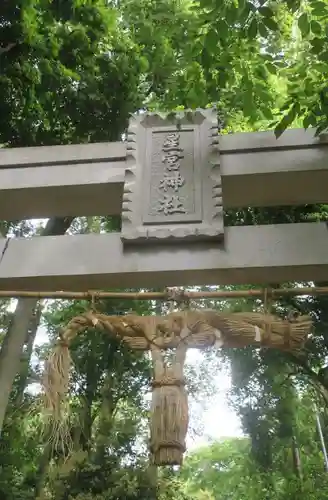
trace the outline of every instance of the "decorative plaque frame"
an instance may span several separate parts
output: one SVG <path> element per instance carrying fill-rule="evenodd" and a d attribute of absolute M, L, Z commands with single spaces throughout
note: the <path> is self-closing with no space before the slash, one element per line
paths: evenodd
<path fill-rule="evenodd" d="M 131 117 L 128 133 L 127 148 L 127 164 L 125 176 L 122 211 L 122 227 L 121 238 L 124 244 L 164 242 L 223 240 L 224 231 L 217 114 L 215 110 L 207 109 L 179 114 L 179 120 L 163 118 L 158 113 L 147 113 Z"/>

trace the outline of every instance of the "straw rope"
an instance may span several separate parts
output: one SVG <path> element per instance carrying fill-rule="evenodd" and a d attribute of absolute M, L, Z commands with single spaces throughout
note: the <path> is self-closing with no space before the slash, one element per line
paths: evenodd
<path fill-rule="evenodd" d="M 88 328 L 97 327 L 124 342 L 133 349 L 142 350 L 150 350 L 153 363 L 154 377 L 152 385 L 153 392 L 152 405 L 150 448 L 153 455 L 154 463 L 158 465 L 181 464 L 183 455 L 188 424 L 188 404 L 183 371 L 187 349 L 191 347 L 202 348 L 210 346 L 223 347 L 242 347 L 248 345 L 254 345 L 298 352 L 302 350 L 312 327 L 311 319 L 307 316 L 294 317 L 284 320 L 269 314 L 253 313 L 224 313 L 211 310 L 184 310 L 177 312 L 171 312 L 165 316 L 141 316 L 130 314 L 123 316 L 109 316 L 92 311 L 73 318 L 62 332 L 52 352 L 46 362 L 43 383 L 45 407 L 51 418 L 54 443 L 67 440 L 67 430 L 63 422 L 68 413 L 66 397 L 69 389 L 69 378 L 71 363 L 69 347 L 76 335 Z M 174 357 L 171 366 L 167 366 L 161 350 L 175 348 Z"/>
<path fill-rule="evenodd" d="M 186 447 L 186 437 L 189 419 L 188 412 L 188 398 L 183 375 L 183 371 L 187 347 L 181 343 L 176 350 L 171 366 L 167 366 L 164 360 L 162 352 L 152 344 L 151 348 L 151 352 L 153 364 L 154 378 L 152 384 L 152 395 L 150 429 L 150 451 L 152 455 L 152 460 L 155 465 L 181 465 Z"/>
<path fill-rule="evenodd" d="M 170 465 L 182 465 L 183 455 L 186 449 L 186 438 L 189 420 L 188 405 L 188 395 L 185 386 L 185 381 L 183 373 L 188 346 L 183 341 L 187 330 L 172 332 L 174 336 L 179 333 L 180 342 L 175 349 L 169 365 L 165 360 L 162 350 L 156 343 L 158 333 L 157 329 L 163 317 L 149 317 L 150 321 L 146 324 L 145 333 L 149 343 L 153 367 L 152 396 L 150 423 L 150 440 L 149 447 L 152 463 L 157 466 Z M 166 330 L 162 323 L 162 330 Z"/>

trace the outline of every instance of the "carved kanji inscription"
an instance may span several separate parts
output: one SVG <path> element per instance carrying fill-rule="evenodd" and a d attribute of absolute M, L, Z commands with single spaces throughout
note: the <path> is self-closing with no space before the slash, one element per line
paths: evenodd
<path fill-rule="evenodd" d="M 182 117 L 178 125 L 155 114 L 147 114 L 131 119 L 128 135 L 127 162 L 123 200 L 122 221 L 122 239 L 124 243 L 144 243 L 157 241 L 168 242 L 185 240 L 190 241 L 200 241 L 223 238 L 223 216 L 221 182 L 216 114 L 211 109 L 187 114 Z"/>

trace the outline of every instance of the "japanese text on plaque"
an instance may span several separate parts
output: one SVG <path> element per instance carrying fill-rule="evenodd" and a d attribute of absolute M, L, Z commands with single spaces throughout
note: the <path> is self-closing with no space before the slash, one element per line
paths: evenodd
<path fill-rule="evenodd" d="M 187 212 L 179 195 L 180 188 L 184 185 L 185 181 L 180 172 L 180 162 L 183 157 L 183 151 L 180 145 L 180 133 L 169 133 L 166 137 L 163 144 L 162 150 L 164 153 L 162 161 L 165 167 L 164 176 L 159 185 L 159 189 L 163 191 L 163 197 L 159 201 L 160 206 L 157 210 L 167 216 L 177 214 L 184 214 Z"/>

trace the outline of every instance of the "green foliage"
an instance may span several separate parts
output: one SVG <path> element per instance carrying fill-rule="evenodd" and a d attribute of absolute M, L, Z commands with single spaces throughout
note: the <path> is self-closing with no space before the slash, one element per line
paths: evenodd
<path fill-rule="evenodd" d="M 183 488 L 189 497 L 199 500 L 238 500 L 242 498 L 250 498 L 254 500 L 261 500 L 265 498 L 272 500 L 291 500 L 301 495 L 301 498 L 322 499 L 327 498 L 328 492 L 328 484 L 326 475 L 323 471 L 321 456 L 317 453 L 316 444 L 310 442 L 309 433 L 315 435 L 309 423 L 313 423 L 313 415 L 308 411 L 306 416 L 310 418 L 310 422 L 303 421 L 302 429 L 306 429 L 306 453 L 303 463 L 304 477 L 301 486 L 298 480 L 285 473 L 288 468 L 288 462 L 283 463 L 285 470 L 279 471 L 261 472 L 251 455 L 251 441 L 245 438 L 240 439 L 236 438 L 216 442 L 205 448 L 200 449 L 189 455 L 180 473 Z"/>
<path fill-rule="evenodd" d="M 3 1 L 0 6 L 1 30 L 0 63 L 0 141 L 4 146 L 23 146 L 119 140 L 126 127 L 129 114 L 141 108 L 177 113 L 183 109 L 217 105 L 225 132 L 275 129 L 277 137 L 292 125 L 317 128 L 317 133 L 327 128 L 328 3 L 324 1 L 276 0 L 254 2 L 246 0 L 155 0 L 123 0 L 119 2 L 100 0 L 21 0 L 17 2 Z M 217 359 L 207 352 L 198 366 L 188 367 L 188 388 L 193 397 L 210 396 L 210 378 L 220 365 L 231 367 L 232 383 L 230 402 L 241 419 L 246 438 L 225 440 L 189 454 L 182 471 L 166 470 L 159 472 L 157 497 L 161 500 L 236 500 L 241 498 L 288 500 L 297 497 L 316 500 L 328 497 L 320 444 L 316 431 L 312 402 L 317 395 L 310 387 L 328 390 L 326 362 L 328 351 L 327 323 L 328 319 L 327 298 L 281 301 L 274 306 L 282 316 L 292 308 L 313 314 L 316 325 L 305 356 L 301 359 L 273 352 L 252 349 L 230 350 Z M 22 405 L 15 406 L 17 387 L 15 383 L 0 443 L 0 497 L 4 500 L 35 499 L 60 500 L 124 500 L 155 498 L 154 471 L 148 469 L 146 429 L 148 406 L 145 400 L 150 374 L 149 358 L 134 353 L 105 335 L 91 329 L 74 340 L 72 347 L 74 367 L 70 384 L 71 417 L 69 421 L 74 450 L 70 461 L 64 463 L 61 449 L 49 450 L 46 435 L 41 434 L 38 394 L 26 390 Z M 237 225 L 327 219 L 327 205 L 291 208 L 259 209 L 245 208 L 225 213 L 226 223 Z M 51 339 L 71 317 L 85 310 L 90 304 L 63 302 L 49 303 L 43 320 Z M 75 233 L 118 230 L 120 221 L 107 218 L 81 218 L 73 222 L 70 231 Z M 151 312 L 153 305 L 148 303 L 102 301 L 96 305 L 103 312 L 120 314 L 133 309 L 141 314 Z M 28 236 L 35 231 L 30 222 L 1 222 L 1 234 Z M 240 310 L 263 309 L 263 302 L 247 299 L 219 304 Z M 8 310 L 8 301 L 0 305 L 0 341 L 7 330 L 12 314 Z M 50 347 L 46 343 L 33 351 L 41 365 Z M 327 436 L 326 399 L 319 400 L 324 431 Z M 34 362 L 29 375 L 37 379 L 40 369 Z M 301 454 L 301 471 L 295 459 L 296 450 Z"/>
<path fill-rule="evenodd" d="M 116 140 L 120 131 L 124 131 L 129 113 L 141 105 L 141 93 L 138 88 L 140 65 L 129 39 L 119 27 L 115 12 L 102 1 L 57 2 L 30 0 L 17 7 L 17 3 L 5 2 L 0 7 L 0 17 L 6 21 L 7 26 L 2 33 L 2 46 L 7 48 L 13 45 L 10 50 L 0 53 L 1 65 L 0 89 L 2 93 L 0 126 L 1 142 L 10 145 L 56 144 L 71 142 L 84 142 L 90 140 Z"/>

